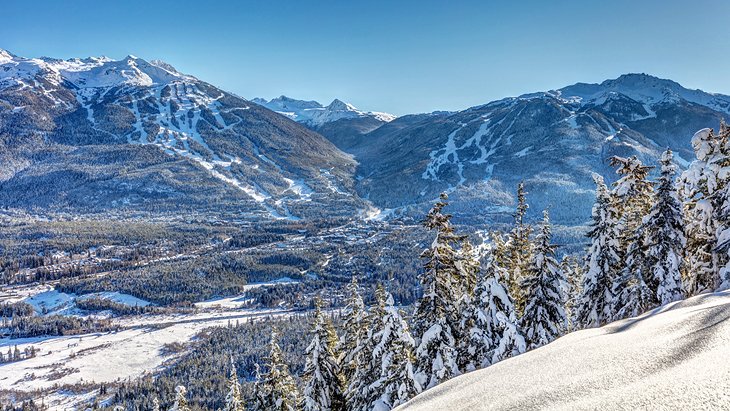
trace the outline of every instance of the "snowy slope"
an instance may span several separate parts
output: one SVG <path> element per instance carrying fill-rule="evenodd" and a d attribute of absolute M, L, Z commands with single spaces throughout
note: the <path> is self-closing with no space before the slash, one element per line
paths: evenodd
<path fill-rule="evenodd" d="M 486 215 L 485 209 L 513 208 L 515 188 L 520 181 L 524 182 L 529 195 L 531 218 L 539 218 L 540 210 L 549 208 L 557 224 L 580 225 L 587 220 L 594 197 L 593 173 L 601 174 L 609 183 L 615 180 L 616 173 L 606 160 L 612 156 L 637 156 L 646 163 L 655 164 L 661 152 L 669 146 L 675 153 L 675 159 L 683 168 L 695 157 L 689 139 L 699 129 L 718 126 L 721 118 L 727 118 L 730 112 L 730 96 L 687 89 L 673 81 L 642 74 L 629 74 L 597 84 L 580 83 L 557 90 L 533 93 L 499 100 L 457 112 L 411 118 L 403 116 L 361 137 L 345 151 L 352 153 L 358 162 L 358 193 L 379 208 L 416 209 L 416 214 L 423 214 L 443 190 L 450 193 L 451 212 L 467 219 L 511 220 L 510 216 Z"/>
<path fill-rule="evenodd" d="M 24 206 L 28 204 L 71 208 L 148 207 L 158 208 L 161 200 L 193 207 L 209 207 L 211 197 L 229 201 L 239 207 L 245 201 L 249 210 L 263 218 L 298 219 L 324 209 L 313 203 L 334 201 L 346 207 L 324 207 L 351 215 L 359 202 L 352 189 L 355 162 L 320 135 L 301 125 L 287 121 L 269 110 L 180 72 L 165 62 L 129 56 L 117 61 L 103 56 L 80 59 L 24 58 L 0 49 L 0 134 L 12 137 L 0 146 L 0 204 Z M 333 193 L 330 184 L 347 193 L 347 198 Z M 41 150 L 52 150 L 52 156 L 36 154 Z M 81 164 L 101 167 L 78 170 Z M 329 170 L 331 177 L 323 175 L 322 170 Z M 136 171 L 131 173 L 113 167 Z"/>
<path fill-rule="evenodd" d="M 286 116 L 298 122 L 314 127 L 320 126 L 326 123 L 332 122 L 344 119 L 352 119 L 369 117 L 384 123 L 394 120 L 396 117 L 388 113 L 376 112 L 368 112 L 357 109 L 353 105 L 344 102 L 338 99 L 333 100 L 328 106 L 324 106 L 318 102 L 292 99 L 286 96 L 281 96 L 268 101 L 264 99 L 258 98 L 253 99 L 252 101 L 263 106 Z"/>
<path fill-rule="evenodd" d="M 569 410 L 658 409 L 728 409 L 730 403 L 730 291 L 698 296 L 657 309 L 640 317 L 616 322 L 601 328 L 574 332 L 546 346 L 481 370 L 458 377 L 423 393 L 398 410 L 405 411 L 434 410 L 551 409 Z"/>

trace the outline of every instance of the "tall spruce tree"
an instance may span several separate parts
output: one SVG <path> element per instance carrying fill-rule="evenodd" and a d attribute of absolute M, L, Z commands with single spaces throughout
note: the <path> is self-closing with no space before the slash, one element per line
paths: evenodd
<path fill-rule="evenodd" d="M 307 357 L 303 376 L 305 383 L 303 394 L 303 407 L 305 411 L 336 411 L 345 409 L 343 390 L 344 381 L 340 371 L 339 366 L 335 352 L 336 336 L 328 320 L 322 310 L 322 299 L 316 298 L 311 332 L 312 340 L 306 351 Z"/>
<path fill-rule="evenodd" d="M 458 322 L 454 327 L 454 335 L 457 345 L 457 364 L 460 372 L 464 372 L 474 368 L 469 366 L 472 362 L 472 355 L 468 353 L 471 338 L 470 334 L 475 325 L 477 312 L 474 308 L 475 291 L 480 267 L 479 257 L 469 241 L 465 240 L 459 252 L 459 259 L 457 263 L 457 269 L 461 271 L 460 278 L 463 279 L 463 288 L 458 303 Z"/>
<path fill-rule="evenodd" d="M 272 330 L 269 347 L 270 351 L 267 360 L 268 371 L 262 376 L 262 383 L 260 388 L 265 394 L 263 401 L 262 408 L 266 410 L 279 411 L 294 411 L 298 410 L 301 402 L 299 391 L 295 382 L 289 371 L 288 366 L 284 361 L 282 352 L 278 342 L 278 331 Z"/>
<path fill-rule="evenodd" d="M 261 373 L 260 365 L 257 362 L 254 366 L 254 379 L 252 391 L 252 395 L 249 402 L 250 406 L 248 411 L 265 411 L 269 400 L 269 395 L 267 391 L 267 387 L 264 383 Z"/>
<path fill-rule="evenodd" d="M 457 324 L 458 280 L 460 273 L 456 266 L 457 252 L 454 247 L 463 241 L 463 237 L 455 234 L 450 221 L 452 216 L 442 212 L 447 203 L 448 196 L 444 193 L 427 215 L 424 225 L 427 229 L 435 231 L 436 235 L 431 245 L 420 256 L 425 260 L 424 271 L 420 278 L 423 294 L 417 303 L 414 315 L 414 333 L 417 337 L 416 360 L 417 377 L 420 385 L 426 390 L 458 374 L 455 336 L 452 326 Z"/>
<path fill-rule="evenodd" d="M 715 290 L 721 283 L 720 270 L 728 261 L 727 253 L 722 251 L 726 246 L 722 240 L 718 242 L 718 234 L 724 231 L 720 226 L 719 218 L 723 216 L 722 205 L 726 198 L 725 194 L 730 177 L 727 168 L 729 149 L 730 130 L 721 124 L 721 132 L 716 135 L 712 129 L 703 129 L 694 134 L 691 143 L 695 153 L 696 159 L 680 177 L 680 193 L 684 200 L 685 222 L 685 234 L 687 239 L 686 256 L 683 285 L 688 296 Z"/>
<path fill-rule="evenodd" d="M 508 269 L 508 278 L 506 279 L 509 283 L 510 292 L 515 301 L 515 305 L 518 315 L 521 315 L 525 305 L 525 296 L 521 287 L 520 283 L 523 276 L 531 259 L 532 247 L 530 239 L 532 232 L 532 227 L 526 221 L 526 215 L 529 208 L 526 199 L 527 192 L 525 190 L 523 182 L 519 182 L 517 190 L 517 204 L 516 211 L 514 215 L 514 224 L 513 228 L 509 234 L 507 242 L 509 262 Z"/>
<path fill-rule="evenodd" d="M 375 347 L 373 351 L 373 362 L 380 365 L 380 377 L 372 386 L 376 399 L 373 404 L 373 410 L 387 411 L 406 402 L 421 391 L 421 387 L 415 377 L 413 362 L 414 358 L 413 354 L 414 342 L 407 325 L 394 303 L 393 297 L 379 284 L 379 294 L 385 298 L 383 309 L 384 317 L 379 323 L 383 326 L 374 332 Z"/>
<path fill-rule="evenodd" d="M 347 296 L 346 305 L 343 314 L 343 332 L 339 342 L 339 350 L 341 354 L 341 368 L 346 381 L 351 381 L 358 369 L 362 367 L 366 360 L 362 353 L 364 343 L 368 337 L 368 332 L 369 328 L 367 314 L 356 277 L 353 276 L 352 281 L 346 286 Z"/>
<path fill-rule="evenodd" d="M 604 182 L 602 177 L 595 174 L 594 178 L 596 185 L 596 201 L 593 207 L 591 228 L 587 235 L 591 239 L 586 258 L 586 268 L 582 283 L 581 293 L 576 306 L 577 324 L 583 327 L 598 327 L 613 319 L 612 304 L 614 298 L 612 285 L 619 268 L 620 260 L 619 230 L 618 219 L 613 198 Z"/>
<path fill-rule="evenodd" d="M 374 359 L 374 353 L 376 341 L 375 336 L 376 330 L 382 329 L 383 325 L 382 321 L 385 315 L 385 306 L 386 296 L 382 287 L 377 287 L 375 294 L 375 304 L 370 308 L 364 321 L 366 325 L 366 333 L 359 347 L 355 348 L 359 360 L 358 365 L 348 382 L 346 393 L 347 409 L 351 411 L 370 411 L 379 397 L 378 393 L 373 389 L 381 374 L 381 364 Z"/>
<path fill-rule="evenodd" d="M 521 321 L 522 327 L 529 350 L 549 343 L 564 333 L 567 327 L 567 319 L 564 308 L 565 301 L 564 290 L 566 280 L 555 257 L 555 246 L 551 244 L 552 234 L 548 213 L 546 209 L 543 213 L 543 221 L 536 237 L 532 259 L 526 273 L 521 283 L 526 295 L 526 305 Z"/>
<path fill-rule="evenodd" d="M 656 306 L 656 296 L 647 283 L 646 279 L 648 275 L 647 256 L 645 241 L 645 229 L 643 225 L 638 227 L 630 238 L 630 243 L 625 255 L 625 265 L 618 276 L 614 281 L 611 292 L 615 295 L 611 311 L 615 320 L 636 316 Z"/>
<path fill-rule="evenodd" d="M 730 180 L 730 147 L 730 128 L 723 119 L 720 125 L 719 132 L 717 138 L 721 153 L 717 161 L 718 175 L 722 180 L 722 186 L 713 197 L 713 201 L 716 209 L 715 216 L 717 223 L 717 241 L 714 251 L 719 254 L 717 257 L 717 262 L 720 268 L 716 282 L 718 285 L 717 290 L 723 290 L 730 289 Z"/>
<path fill-rule="evenodd" d="M 245 411 L 246 407 L 241 393 L 241 388 L 233 358 L 232 356 L 230 359 L 230 369 L 228 381 L 227 380 L 228 390 L 225 400 L 225 405 L 222 411 Z"/>
<path fill-rule="evenodd" d="M 501 360 L 525 352 L 525 341 L 518 329 L 513 300 L 509 294 L 508 288 L 504 282 L 507 277 L 505 244 L 499 234 L 493 232 L 492 237 L 493 245 L 486 251 L 484 269 L 478 278 L 473 303 L 462 312 L 462 327 L 468 331 L 463 345 L 459 352 L 464 371 L 470 371 L 488 366 Z"/>
<path fill-rule="evenodd" d="M 615 196 L 617 209 L 620 216 L 620 230 L 619 243 L 621 247 L 620 251 L 625 263 L 619 274 L 614 280 L 612 291 L 615 297 L 612 306 L 613 319 L 618 319 L 636 315 L 655 305 L 654 296 L 649 285 L 649 268 L 647 262 L 647 245 L 646 232 L 643 222 L 644 217 L 649 213 L 653 199 L 653 184 L 647 180 L 648 174 L 652 167 L 644 166 L 637 157 L 633 156 L 628 158 L 616 157 L 611 157 L 611 164 L 617 167 L 617 172 L 621 177 L 614 184 L 613 195 Z"/>
<path fill-rule="evenodd" d="M 565 304 L 566 316 L 568 320 L 568 331 L 573 331 L 579 328 L 578 324 L 577 313 L 578 302 L 582 291 L 583 268 L 576 257 L 572 255 L 565 255 L 561 262 L 561 269 L 565 275 L 566 281 L 564 291 L 566 301 Z"/>
<path fill-rule="evenodd" d="M 685 245 L 683 209 L 674 184 L 674 176 L 677 170 L 672 161 L 673 157 L 671 150 L 666 150 L 661 157 L 661 171 L 656 190 L 655 201 L 644 223 L 646 235 L 647 251 L 647 262 L 649 269 L 648 286 L 655 295 L 655 301 L 661 305 L 681 299 L 683 295 L 681 279 L 681 273 L 683 262 L 683 254 Z"/>

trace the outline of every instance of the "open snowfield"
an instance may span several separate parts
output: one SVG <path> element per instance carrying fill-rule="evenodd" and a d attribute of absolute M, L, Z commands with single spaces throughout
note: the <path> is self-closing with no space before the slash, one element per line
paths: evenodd
<path fill-rule="evenodd" d="M 730 409 L 730 291 L 702 295 L 662 307 L 636 318 L 615 322 L 601 328 L 580 331 L 569 334 L 544 347 L 502 362 L 488 368 L 463 375 L 425 392 L 398 409 L 403 411 L 436 410 L 550 409 L 555 410 L 633 410 L 637 409 L 696 410 Z"/>
<path fill-rule="evenodd" d="M 73 336 L 46 337 L 26 339 L 0 339 L 0 350 L 6 351 L 10 347 L 18 346 L 22 350 L 30 344 L 40 350 L 35 358 L 0 365 L 0 390 L 15 390 L 26 391 L 51 388 L 55 384 L 61 385 L 82 382 L 108 382 L 136 377 L 158 370 L 167 359 L 175 354 L 164 353 L 164 344 L 189 342 L 194 336 L 205 328 L 213 326 L 225 326 L 230 321 L 249 321 L 259 317 L 282 315 L 284 311 L 260 310 L 233 310 L 198 313 L 189 315 L 168 315 L 135 317 L 125 320 L 122 325 L 129 328 L 116 332 L 98 333 Z"/>
<path fill-rule="evenodd" d="M 0 304 L 5 303 L 14 303 L 23 301 L 33 306 L 34 310 L 39 314 L 46 315 L 82 315 L 81 311 L 76 308 L 76 301 L 79 301 L 92 298 L 98 298 L 112 301 L 124 305 L 133 307 L 137 306 L 141 307 L 150 305 L 149 302 L 130 295 L 117 292 L 101 292 L 85 294 L 80 296 L 73 294 L 63 293 L 54 289 L 52 284 L 42 284 L 38 285 L 33 285 L 13 287 L 9 287 L 5 289 L 0 289 Z"/>

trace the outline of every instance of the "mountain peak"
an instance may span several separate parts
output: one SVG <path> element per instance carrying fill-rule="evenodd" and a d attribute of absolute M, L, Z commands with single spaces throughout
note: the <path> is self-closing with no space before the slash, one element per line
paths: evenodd
<path fill-rule="evenodd" d="M 628 73 L 613 79 L 605 80 L 599 84 L 579 83 L 556 90 L 547 93 L 568 102 L 577 103 L 584 105 L 599 105 L 614 98 L 618 94 L 625 96 L 645 106 L 647 112 L 652 113 L 651 107 L 681 100 L 705 106 L 721 112 L 730 113 L 730 97 L 717 94 L 712 94 L 699 90 L 691 90 L 684 87 L 677 82 L 643 73 Z"/>
<path fill-rule="evenodd" d="M 114 60 L 107 57 L 91 57 L 83 59 L 75 58 L 65 60 L 45 57 L 29 59 L 15 56 L 4 50 L 0 50 L 0 63 L 3 67 L 0 77 L 0 83 L 7 85 L 17 84 L 41 76 L 52 83 L 59 84 L 64 81 L 70 82 L 81 88 L 96 88 L 113 87 L 122 85 L 141 86 L 151 86 L 162 85 L 181 80 L 191 80 L 195 78 L 180 73 L 168 64 L 157 61 L 151 63 L 133 55 L 129 55 L 120 60 Z"/>
<path fill-rule="evenodd" d="M 341 100 L 336 98 L 326 107 L 328 110 L 337 111 L 358 111 L 354 106 Z"/>

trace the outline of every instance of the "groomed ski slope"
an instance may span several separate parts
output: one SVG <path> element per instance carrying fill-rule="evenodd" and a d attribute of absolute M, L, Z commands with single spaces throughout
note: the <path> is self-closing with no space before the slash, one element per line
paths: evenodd
<path fill-rule="evenodd" d="M 398 409 L 402 411 L 437 410 L 528 410 L 539 409 L 562 410 L 633 410 L 638 409 L 665 410 L 707 410 L 730 409 L 730 291 L 706 294 L 658 308 L 639 317 L 615 322 L 601 328 L 584 330 L 569 334 L 544 347 L 507 360 L 490 367 L 460 376 L 423 393 Z"/>

